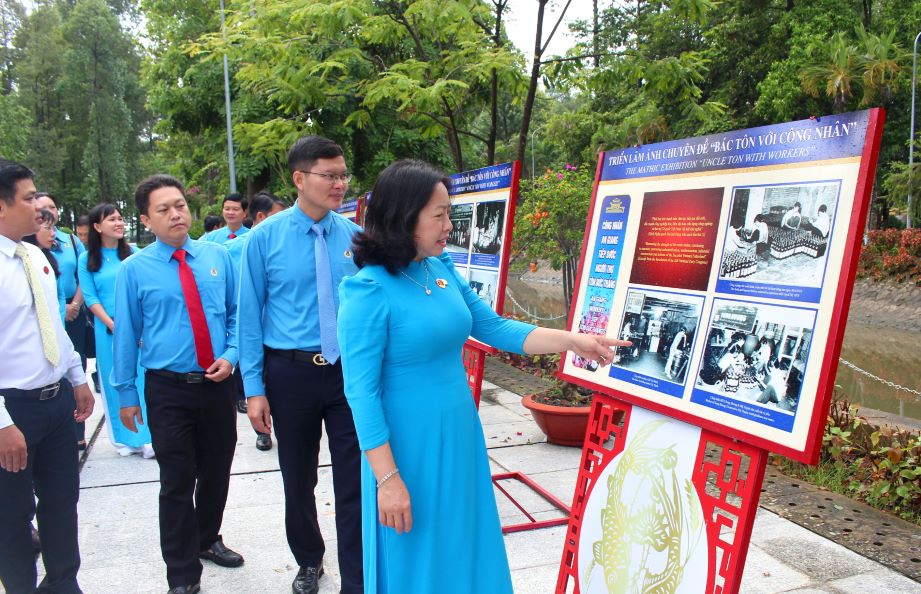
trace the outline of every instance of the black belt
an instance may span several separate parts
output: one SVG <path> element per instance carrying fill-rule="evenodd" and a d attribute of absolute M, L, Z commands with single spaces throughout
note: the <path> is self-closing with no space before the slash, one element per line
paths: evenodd
<path fill-rule="evenodd" d="M 61 386 L 61 382 L 59 381 L 40 388 L 24 390 L 26 389 L 6 388 L 0 390 L 0 395 L 5 397 L 22 398 L 36 398 L 39 400 L 49 400 L 55 398 L 60 391 Z"/>
<path fill-rule="evenodd" d="M 311 363 L 317 366 L 324 366 L 331 365 L 320 352 L 314 352 L 297 350 L 277 349 L 266 346 L 264 348 L 267 353 L 271 353 L 294 361 Z"/>
<path fill-rule="evenodd" d="M 193 384 L 203 384 L 206 380 L 204 372 L 196 372 L 180 373 L 167 370 L 162 370 L 148 369 L 147 372 L 154 375 L 182 383 Z"/>

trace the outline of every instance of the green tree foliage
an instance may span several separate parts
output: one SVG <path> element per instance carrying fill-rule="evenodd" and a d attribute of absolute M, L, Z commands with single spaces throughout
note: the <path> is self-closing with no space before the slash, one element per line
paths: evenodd
<path fill-rule="evenodd" d="M 148 127 L 148 117 L 144 109 L 145 95 L 139 84 L 140 52 L 137 43 L 127 32 L 111 6 L 101 0 L 78 0 L 74 2 L 41 2 L 22 22 L 15 36 L 17 58 L 13 72 L 19 106 L 26 111 L 25 121 L 30 123 L 24 161 L 35 170 L 37 185 L 63 201 L 63 220 L 69 226 L 73 217 L 103 200 L 117 202 L 129 215 L 131 186 L 145 171 L 144 153 L 147 149 L 143 139 Z"/>
<path fill-rule="evenodd" d="M 378 2 L 367 0 L 287 0 L 253 7 L 243 2 L 231 19 L 227 45 L 217 33 L 193 50 L 211 52 L 214 59 L 226 49 L 238 67 L 235 78 L 244 89 L 270 102 L 278 116 L 266 122 L 241 127 L 241 142 L 255 150 L 267 152 L 308 131 L 327 133 L 349 147 L 359 179 L 368 180 L 395 157 L 425 154 L 440 164 L 453 163 L 455 170 L 482 164 L 490 138 L 488 129 L 484 134 L 480 117 L 486 107 L 494 73 L 500 90 L 514 90 L 520 83 L 520 58 L 504 45 L 496 46 L 486 23 L 491 14 L 488 6 L 480 0 L 413 0 Z"/>
<path fill-rule="evenodd" d="M 21 106 L 17 94 L 0 95 L 0 158 L 10 159 L 21 162 L 26 161 L 30 131 L 32 124 L 28 110 Z"/>
<path fill-rule="evenodd" d="M 4 0 L 0 5 L 0 95 L 8 95 L 13 91 L 14 83 L 13 69 L 17 58 L 17 53 L 14 43 L 16 33 L 25 17 L 25 10 L 23 4 L 17 0 Z"/>

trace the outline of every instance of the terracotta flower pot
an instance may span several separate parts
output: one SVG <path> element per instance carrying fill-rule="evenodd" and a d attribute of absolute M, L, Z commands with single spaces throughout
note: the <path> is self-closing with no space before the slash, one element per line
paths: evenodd
<path fill-rule="evenodd" d="M 537 425 L 547 437 L 548 442 L 558 445 L 582 447 L 584 440 L 591 407 L 566 407 L 544 404 L 534 401 L 534 394 L 522 397 L 522 405 L 530 410 Z"/>

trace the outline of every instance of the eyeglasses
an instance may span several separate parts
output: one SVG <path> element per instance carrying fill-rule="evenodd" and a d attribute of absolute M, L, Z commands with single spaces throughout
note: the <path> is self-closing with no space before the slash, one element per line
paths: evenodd
<path fill-rule="evenodd" d="M 339 174 L 321 173 L 303 170 L 296 170 L 302 173 L 316 175 L 321 177 L 331 185 L 337 182 L 341 182 L 346 185 L 349 184 L 353 176 L 349 173 Z"/>

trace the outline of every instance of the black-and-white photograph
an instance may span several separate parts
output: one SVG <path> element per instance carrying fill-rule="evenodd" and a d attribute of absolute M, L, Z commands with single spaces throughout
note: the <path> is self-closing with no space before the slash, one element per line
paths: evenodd
<path fill-rule="evenodd" d="M 476 205 L 476 225 L 473 240 L 474 252 L 482 254 L 498 254 L 501 249 L 506 205 L 505 201 L 482 202 Z"/>
<path fill-rule="evenodd" d="M 629 347 L 617 347 L 613 365 L 651 377 L 680 384 L 685 383 L 690 356 L 700 319 L 703 297 L 645 290 L 630 289 L 627 294 L 625 312 L 617 337 L 634 343 Z"/>
<path fill-rule="evenodd" d="M 493 270 L 488 270 L 473 268 L 469 268 L 468 284 L 474 292 L 490 306 L 490 308 L 495 309 L 498 291 L 498 272 Z"/>
<path fill-rule="evenodd" d="M 696 384 L 698 388 L 736 399 L 794 414 L 798 404 L 815 321 L 815 312 L 810 310 L 731 301 L 719 299 L 715 301 Z"/>
<path fill-rule="evenodd" d="M 453 204 L 451 208 L 449 215 L 453 228 L 448 237 L 446 251 L 453 252 L 461 252 L 465 253 L 469 252 L 472 234 L 473 208 L 473 204 Z"/>
<path fill-rule="evenodd" d="M 719 275 L 721 279 L 738 279 L 775 284 L 817 288 L 821 286 L 825 267 L 826 253 L 840 189 L 840 181 L 786 185 L 741 187 L 734 190 Z"/>

